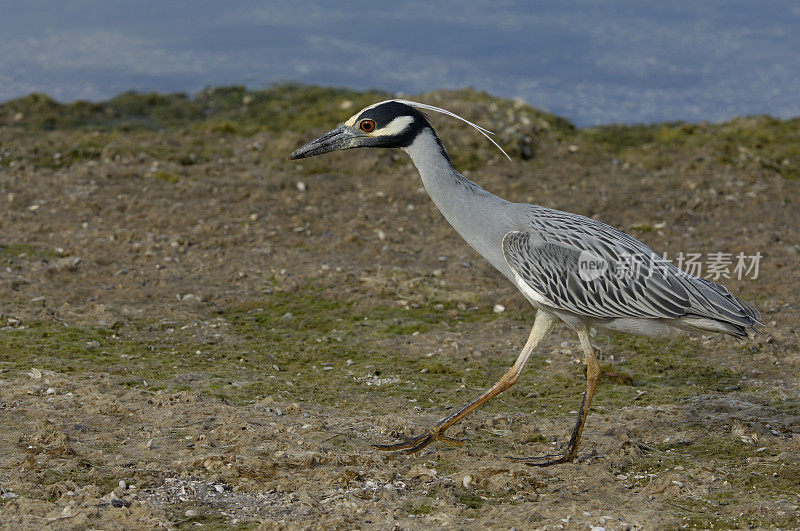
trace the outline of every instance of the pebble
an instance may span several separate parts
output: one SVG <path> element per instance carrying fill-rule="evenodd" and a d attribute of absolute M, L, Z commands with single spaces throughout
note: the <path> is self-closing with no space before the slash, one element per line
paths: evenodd
<path fill-rule="evenodd" d="M 198 511 L 193 509 L 190 509 L 185 512 L 185 516 L 188 517 L 194 517 L 198 515 L 199 513 Z"/>
<path fill-rule="evenodd" d="M 301 181 L 300 181 L 296 183 L 297 190 L 303 192 L 301 191 L 306 191 L 307 188 L 305 183 Z"/>
<path fill-rule="evenodd" d="M 473 479 L 470 475 L 467 475 L 463 477 L 462 482 L 462 486 L 465 488 L 470 487 L 468 486 L 472 483 Z"/>
<path fill-rule="evenodd" d="M 506 308 L 502 305 L 498 304 L 495 304 L 493 308 L 494 313 L 499 313 L 497 314 L 504 312 Z"/>

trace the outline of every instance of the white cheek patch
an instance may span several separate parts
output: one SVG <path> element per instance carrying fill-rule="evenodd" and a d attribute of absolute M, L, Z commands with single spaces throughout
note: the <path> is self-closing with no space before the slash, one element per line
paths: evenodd
<path fill-rule="evenodd" d="M 372 136 L 391 136 L 398 135 L 408 128 L 414 121 L 414 118 L 410 116 L 403 116 L 393 119 L 389 124 L 373 133 Z"/>

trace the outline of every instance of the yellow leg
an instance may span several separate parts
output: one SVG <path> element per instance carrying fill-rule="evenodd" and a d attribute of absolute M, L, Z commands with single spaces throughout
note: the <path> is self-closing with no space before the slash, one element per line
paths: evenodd
<path fill-rule="evenodd" d="M 451 415 L 443 419 L 430 428 L 428 432 L 417 437 L 409 438 L 400 443 L 383 445 L 372 445 L 377 449 L 389 451 L 398 450 L 403 450 L 407 452 L 415 452 L 421 450 L 435 440 L 439 440 L 456 445 L 462 445 L 463 441 L 447 437 L 444 432 L 483 404 L 512 386 L 518 379 L 532 352 L 546 334 L 550 331 L 558 320 L 553 314 L 539 310 L 536 315 L 534 325 L 527 341 L 523 349 L 512 368 L 491 388 L 479 397 Z"/>
<path fill-rule="evenodd" d="M 587 384 L 578 413 L 578 418 L 571 435 L 566 453 L 562 456 L 549 456 L 513 459 L 532 466 L 548 466 L 573 461 L 577 454 L 577 449 L 588 414 L 589 408 L 600 378 L 600 367 L 589 339 L 588 330 L 578 330 L 578 335 L 584 352 L 587 365 Z"/>

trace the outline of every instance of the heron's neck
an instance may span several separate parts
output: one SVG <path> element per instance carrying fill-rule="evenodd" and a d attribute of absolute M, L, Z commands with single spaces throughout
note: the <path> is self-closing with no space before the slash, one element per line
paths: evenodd
<path fill-rule="evenodd" d="M 462 203 L 479 191 L 486 193 L 482 188 L 468 180 L 454 168 L 441 143 L 432 129 L 426 127 L 415 139 L 412 144 L 403 149 L 409 154 L 419 173 L 426 190 L 435 204 L 446 218 L 455 226 L 454 222 L 459 215 L 460 210 L 462 215 L 467 215 L 463 208 L 456 209 L 457 206 L 467 206 Z"/>
<path fill-rule="evenodd" d="M 432 129 L 426 128 L 417 136 L 412 144 L 403 149 L 408 153 L 419 172 L 426 190 L 436 206 L 455 230 L 480 254 L 501 271 L 506 273 L 507 266 L 502 255 L 501 242 L 505 233 L 513 229 L 509 202 L 488 192 L 456 171 Z"/>

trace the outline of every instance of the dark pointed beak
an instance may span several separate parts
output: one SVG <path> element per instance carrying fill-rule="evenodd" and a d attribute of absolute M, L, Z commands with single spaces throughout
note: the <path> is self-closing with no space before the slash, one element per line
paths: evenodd
<path fill-rule="evenodd" d="M 300 147 L 288 156 L 290 160 L 310 157 L 338 150 L 346 149 L 354 147 L 352 140 L 357 137 L 350 129 L 344 125 L 340 125 L 339 127 Z"/>

